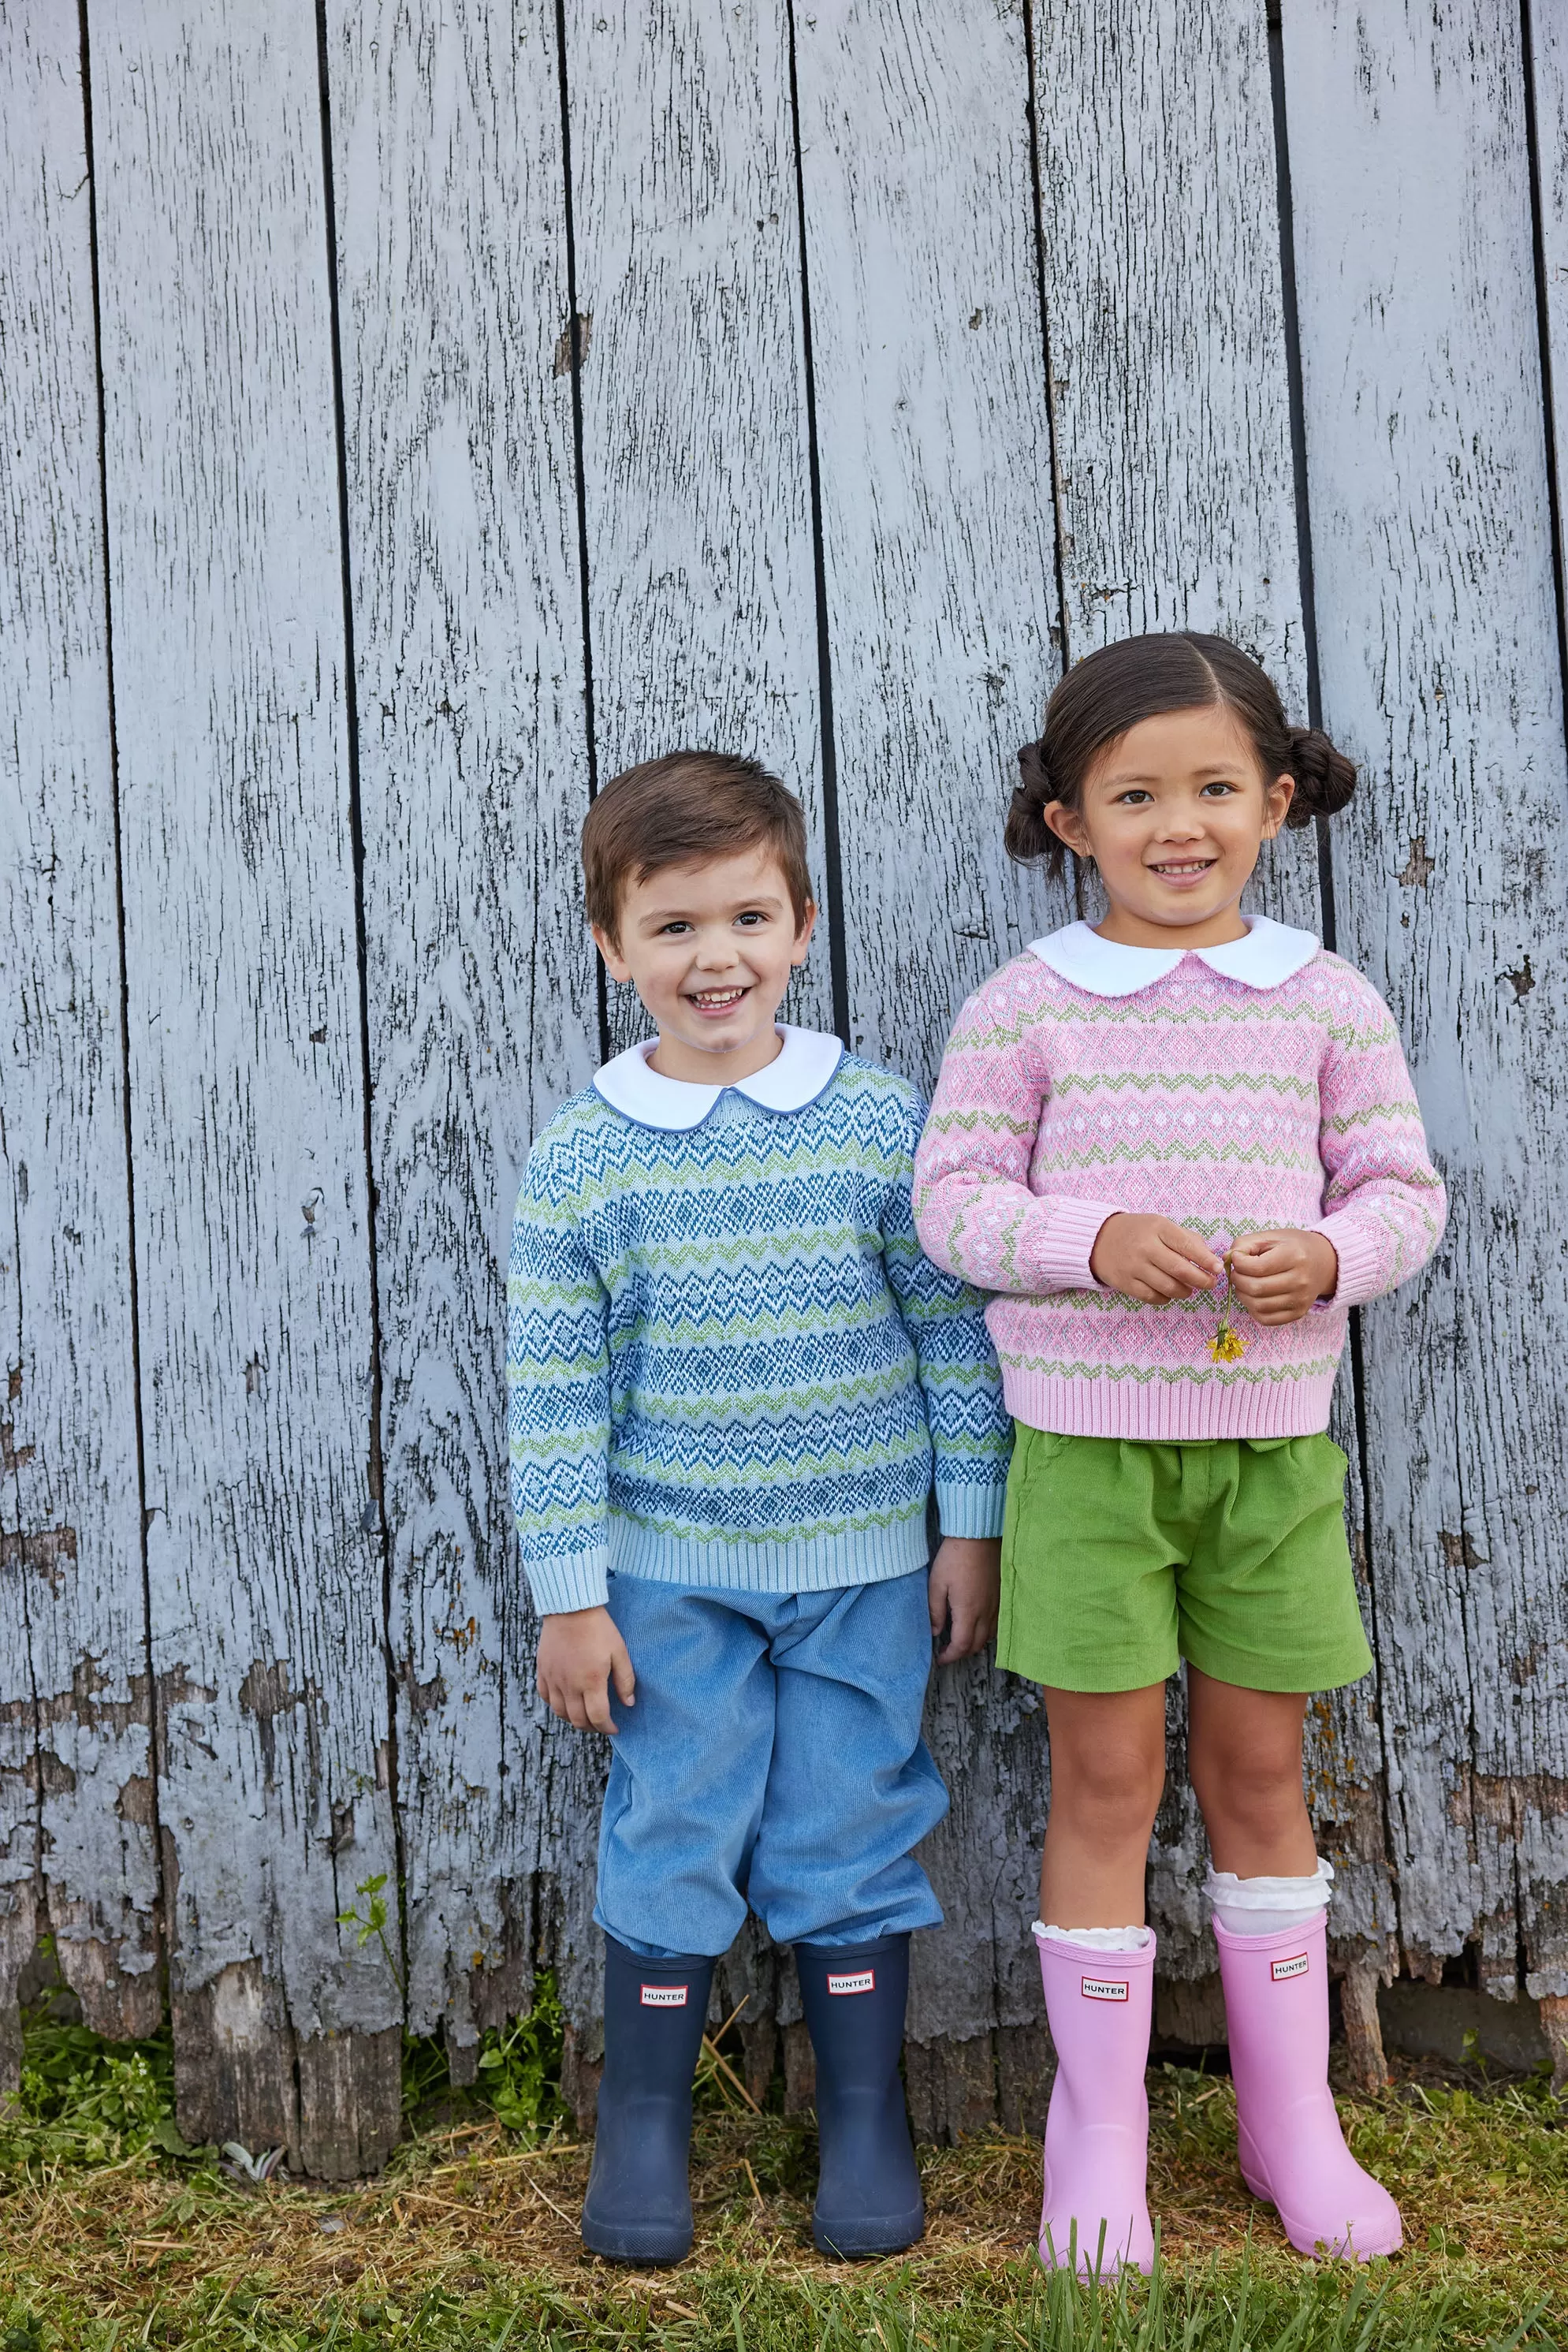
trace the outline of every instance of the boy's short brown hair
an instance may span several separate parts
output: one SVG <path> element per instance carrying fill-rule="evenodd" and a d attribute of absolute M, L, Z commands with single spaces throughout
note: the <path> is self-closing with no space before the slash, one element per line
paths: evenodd
<path fill-rule="evenodd" d="M 814 903 L 808 867 L 805 820 L 800 803 L 780 780 L 754 760 L 704 750 L 683 750 L 646 761 L 620 773 L 598 792 L 581 830 L 581 853 L 589 921 L 617 942 L 622 894 L 628 880 L 641 882 L 667 866 L 699 864 L 763 845 L 774 852 L 783 873 L 799 927 Z"/>

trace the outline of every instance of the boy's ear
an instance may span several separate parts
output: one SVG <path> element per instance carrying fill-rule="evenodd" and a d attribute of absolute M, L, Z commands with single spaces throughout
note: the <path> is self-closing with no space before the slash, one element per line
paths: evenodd
<path fill-rule="evenodd" d="M 801 967 L 806 960 L 819 911 L 815 901 L 807 899 L 805 913 L 798 929 L 791 961 L 793 965 Z"/>
<path fill-rule="evenodd" d="M 622 953 L 618 943 L 609 932 L 598 924 L 592 924 L 590 928 L 595 944 L 612 979 L 622 985 L 627 983 L 631 978 L 630 968 Z"/>

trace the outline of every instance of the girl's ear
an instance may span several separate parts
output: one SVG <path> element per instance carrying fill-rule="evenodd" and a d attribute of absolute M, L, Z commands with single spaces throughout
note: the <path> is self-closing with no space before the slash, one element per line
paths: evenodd
<path fill-rule="evenodd" d="M 591 930 L 594 942 L 612 979 L 619 984 L 625 984 L 632 979 L 631 971 L 617 943 L 608 931 L 598 925 L 591 925 Z"/>
<path fill-rule="evenodd" d="M 1081 858 L 1087 859 L 1092 856 L 1087 830 L 1081 811 L 1068 808 L 1061 801 L 1056 800 L 1043 804 L 1040 814 L 1051 831 Z"/>
<path fill-rule="evenodd" d="M 1265 815 L 1261 837 L 1269 841 L 1277 835 L 1284 824 L 1296 791 L 1296 779 L 1287 772 L 1276 777 L 1265 789 Z"/>

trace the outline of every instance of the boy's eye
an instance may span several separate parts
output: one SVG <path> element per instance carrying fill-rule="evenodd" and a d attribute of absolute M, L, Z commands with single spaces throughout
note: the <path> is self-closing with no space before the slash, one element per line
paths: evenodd
<path fill-rule="evenodd" d="M 660 936 L 671 936 L 682 934 L 689 930 L 693 927 L 684 919 L 674 919 L 660 928 Z"/>
<path fill-rule="evenodd" d="M 747 910 L 735 919 L 737 925 L 755 928 L 763 924 L 768 918 L 759 910 Z"/>

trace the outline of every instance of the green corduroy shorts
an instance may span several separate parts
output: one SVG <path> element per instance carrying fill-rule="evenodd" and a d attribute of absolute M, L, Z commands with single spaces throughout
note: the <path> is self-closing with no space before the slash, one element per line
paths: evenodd
<path fill-rule="evenodd" d="M 997 1656 L 999 1665 L 1051 1687 L 1083 1693 L 1142 1688 L 1170 1676 L 1183 1658 L 1218 1681 L 1260 1691 L 1315 1692 L 1355 1682 L 1371 1667 L 1343 1519 L 1346 1457 L 1327 1436 L 1166 1443 L 1044 1433 L 1019 1424 L 1007 1495 Z"/>

